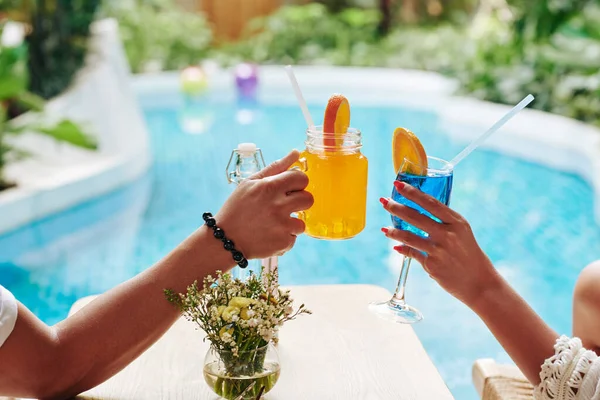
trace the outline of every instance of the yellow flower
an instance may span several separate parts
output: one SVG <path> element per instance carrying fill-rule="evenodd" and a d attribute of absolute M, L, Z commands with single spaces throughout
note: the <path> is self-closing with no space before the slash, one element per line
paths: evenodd
<path fill-rule="evenodd" d="M 240 313 L 240 308 L 232 306 L 228 306 L 223 310 L 222 315 L 222 319 L 225 321 L 230 322 L 234 314 L 235 315 L 236 315 Z"/>
<path fill-rule="evenodd" d="M 251 310 L 247 308 L 243 308 L 240 313 L 240 317 L 244 320 L 249 320 L 254 314 L 255 313 Z"/>
<path fill-rule="evenodd" d="M 250 305 L 255 303 L 255 300 L 249 298 L 241 297 L 234 297 L 229 301 L 229 306 L 233 307 L 242 308 L 246 308 Z"/>
<path fill-rule="evenodd" d="M 223 311 L 228 307 L 223 305 L 217 308 L 218 316 L 221 317 L 223 313 Z"/>
<path fill-rule="evenodd" d="M 277 305 L 278 304 L 278 300 L 272 295 L 268 296 L 266 294 L 262 294 L 259 296 L 261 300 L 267 301 L 273 305 Z"/>
<path fill-rule="evenodd" d="M 230 335 L 230 336 L 233 335 L 234 331 L 234 327 L 228 328 L 231 325 L 226 325 L 228 326 L 224 326 L 220 329 L 219 336 L 220 336 L 222 340 L 225 333 L 226 333 Z"/>

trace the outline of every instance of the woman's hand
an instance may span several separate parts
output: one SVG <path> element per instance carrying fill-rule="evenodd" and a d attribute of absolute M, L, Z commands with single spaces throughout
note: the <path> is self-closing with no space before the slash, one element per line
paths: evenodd
<path fill-rule="evenodd" d="M 292 213 L 303 211 L 311 207 L 314 201 L 312 195 L 304 190 L 308 184 L 308 177 L 302 171 L 287 171 L 299 158 L 299 152 L 295 150 L 285 157 L 273 163 L 251 178 L 241 183 L 230 197 L 216 216 L 217 223 L 235 244 L 237 249 L 243 253 L 248 259 L 263 258 L 278 254 L 282 254 L 292 248 L 298 235 L 303 233 L 305 229 L 304 222 L 291 216 Z"/>
<path fill-rule="evenodd" d="M 473 306 L 480 294 L 498 281 L 498 276 L 490 260 L 479 246 L 467 221 L 460 215 L 432 197 L 407 184 L 396 181 L 395 186 L 398 192 L 407 199 L 422 207 L 443 222 L 439 223 L 415 210 L 390 199 L 380 199 L 385 209 L 402 220 L 428 233 L 430 237 L 422 237 L 410 232 L 396 229 L 390 227 L 382 229 L 386 236 L 403 243 L 394 249 L 404 255 L 415 259 L 419 261 L 428 274 L 442 286 L 449 293 L 469 306 Z"/>
<path fill-rule="evenodd" d="M 396 249 L 400 253 L 417 259 L 429 274 L 434 279 L 447 291 L 477 313 L 517 365 L 534 385 L 540 383 L 540 365 L 553 354 L 553 346 L 558 336 L 528 305 L 495 270 L 491 262 L 481 249 L 475 239 L 470 226 L 463 217 L 432 197 L 405 183 L 395 182 L 396 189 L 404 197 L 420 206 L 443 222 L 439 223 L 413 209 L 388 199 L 380 199 L 384 206 L 390 213 L 428 233 L 428 237 L 424 238 L 409 232 L 384 227 L 387 236 L 402 242 Z"/>

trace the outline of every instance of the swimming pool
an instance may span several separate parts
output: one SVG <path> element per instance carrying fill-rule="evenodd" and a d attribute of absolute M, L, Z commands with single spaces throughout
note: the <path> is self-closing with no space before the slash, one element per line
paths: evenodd
<path fill-rule="evenodd" d="M 151 134 L 155 163 L 150 173 L 138 182 L 0 237 L 0 282 L 47 323 L 54 323 L 65 317 L 72 303 L 81 297 L 102 292 L 143 270 L 161 258 L 199 225 L 204 211 L 217 209 L 233 188 L 225 182 L 225 169 L 231 150 L 240 142 L 253 141 L 261 147 L 268 162 L 280 157 L 292 148 L 303 148 L 303 117 L 295 105 L 275 102 L 236 101 L 214 94 L 187 105 L 174 90 L 161 94 L 160 103 L 143 97 L 144 112 Z M 469 219 L 482 246 L 505 276 L 545 319 L 559 332 L 570 333 L 572 285 L 582 267 L 600 256 L 600 229 L 593 218 L 593 189 L 581 178 L 490 151 L 481 150 L 469 157 L 456 171 L 451 205 Z M 393 290 L 399 267 L 399 258 L 378 229 L 391 222 L 377 200 L 389 194 L 394 177 L 390 151 L 391 132 L 399 125 L 409 127 L 420 135 L 428 154 L 449 159 L 466 144 L 450 139 L 435 112 L 419 109 L 362 105 L 353 107 L 352 124 L 363 131 L 365 147 L 363 151 L 370 160 L 367 225 L 363 233 L 351 241 L 327 242 L 301 236 L 294 249 L 281 259 L 280 276 L 282 284 L 318 284 L 363 283 L 379 285 Z M 412 268 L 408 283 L 408 300 L 425 314 L 425 321 L 415 326 L 419 337 L 457 399 L 476 399 L 470 376 L 471 365 L 476 358 L 491 357 L 507 362 L 507 357 L 483 325 L 469 310 L 446 294 L 419 268 Z M 315 103 L 310 107 L 314 117 L 321 115 L 324 104 Z"/>

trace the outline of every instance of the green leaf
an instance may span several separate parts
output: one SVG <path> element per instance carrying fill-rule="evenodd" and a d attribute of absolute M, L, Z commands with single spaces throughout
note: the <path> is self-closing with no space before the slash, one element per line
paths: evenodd
<path fill-rule="evenodd" d="M 83 132 L 77 124 L 69 120 L 63 120 L 56 125 L 51 127 L 40 127 L 35 130 L 39 132 L 56 139 L 57 140 L 69 143 L 82 148 L 91 149 L 97 149 L 97 142 Z"/>
<path fill-rule="evenodd" d="M 25 53 L 23 47 L 15 48 L 8 48 L 0 47 L 0 100 L 4 100 L 16 97 L 18 95 L 26 90 L 28 84 L 25 62 Z"/>
<path fill-rule="evenodd" d="M 7 144 L 0 141 L 0 177 L 1 179 L 2 171 L 2 167 L 7 164 L 8 160 L 8 156 L 13 149 Z"/>
<path fill-rule="evenodd" d="M 24 91 L 26 92 L 22 92 L 15 97 L 16 101 L 28 109 L 34 111 L 43 111 L 44 107 L 45 100 L 41 97 L 30 92 Z"/>
<path fill-rule="evenodd" d="M 15 136 L 23 133 L 27 131 L 35 131 L 37 128 L 34 126 L 27 124 L 21 124 L 17 125 L 9 122 L 4 125 L 3 130 L 4 128 L 3 133 L 8 135 L 12 135 Z"/>

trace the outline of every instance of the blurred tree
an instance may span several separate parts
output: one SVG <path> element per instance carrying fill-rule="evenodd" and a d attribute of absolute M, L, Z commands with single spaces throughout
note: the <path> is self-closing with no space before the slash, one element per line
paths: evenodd
<path fill-rule="evenodd" d="M 361 65 L 370 61 L 374 58 L 364 52 L 378 42 L 377 27 L 380 21 L 379 12 L 375 9 L 348 8 L 338 13 L 330 13 L 324 5 L 315 3 L 302 6 L 291 6 L 282 8 L 271 16 L 253 21 L 248 39 L 222 48 L 224 52 L 222 62 L 230 63 L 246 60 L 262 63 L 284 63 L 299 64 L 314 63 L 318 64 Z"/>
<path fill-rule="evenodd" d="M 18 6 L 21 0 L 0 0 L 0 12 L 5 12 Z"/>
<path fill-rule="evenodd" d="M 391 28 L 393 15 L 392 14 L 392 6 L 393 0 L 379 0 L 379 7 L 381 15 L 381 20 L 378 27 L 378 32 L 380 36 L 385 36 L 389 33 Z"/>
<path fill-rule="evenodd" d="M 212 34 L 211 29 L 203 14 L 186 11 L 172 0 L 105 0 L 102 9 L 102 15 L 119 20 L 120 33 L 131 68 L 133 72 L 154 72 L 158 70 L 175 70 L 199 63 L 207 55 L 212 42 Z"/>
<path fill-rule="evenodd" d="M 23 3 L 30 3 L 30 23 L 32 28 L 26 39 L 28 46 L 29 54 L 30 90 L 35 93 L 45 98 L 56 96 L 68 87 L 77 71 L 84 65 L 87 48 L 87 42 L 90 32 L 90 26 L 95 18 L 101 0 L 24 0 Z"/>
<path fill-rule="evenodd" d="M 340 12 L 346 8 L 349 8 L 355 6 L 355 2 L 351 0 L 315 0 L 315 2 L 323 4 L 327 7 L 329 11 L 335 13 Z"/>
<path fill-rule="evenodd" d="M 0 12 L 4 13 L 8 19 L 21 22 L 28 25 L 26 40 L 28 52 L 28 66 L 30 78 L 29 82 L 31 91 L 45 98 L 56 96 L 68 87 L 77 71 L 84 65 L 87 48 L 87 40 L 89 36 L 89 28 L 95 18 L 96 12 L 101 0 L 0 0 Z"/>
<path fill-rule="evenodd" d="M 398 16 L 401 21 L 415 24 L 430 23 L 436 23 L 444 21 L 458 22 L 462 22 L 475 11 L 479 3 L 479 0 L 399 0 L 395 2 Z"/>
<path fill-rule="evenodd" d="M 572 18 L 583 10 L 589 4 L 597 3 L 597 0 L 507 0 L 515 16 L 513 28 L 517 47 L 522 49 L 525 44 L 529 42 L 536 43 L 546 42 L 562 27 L 569 22 Z"/>

